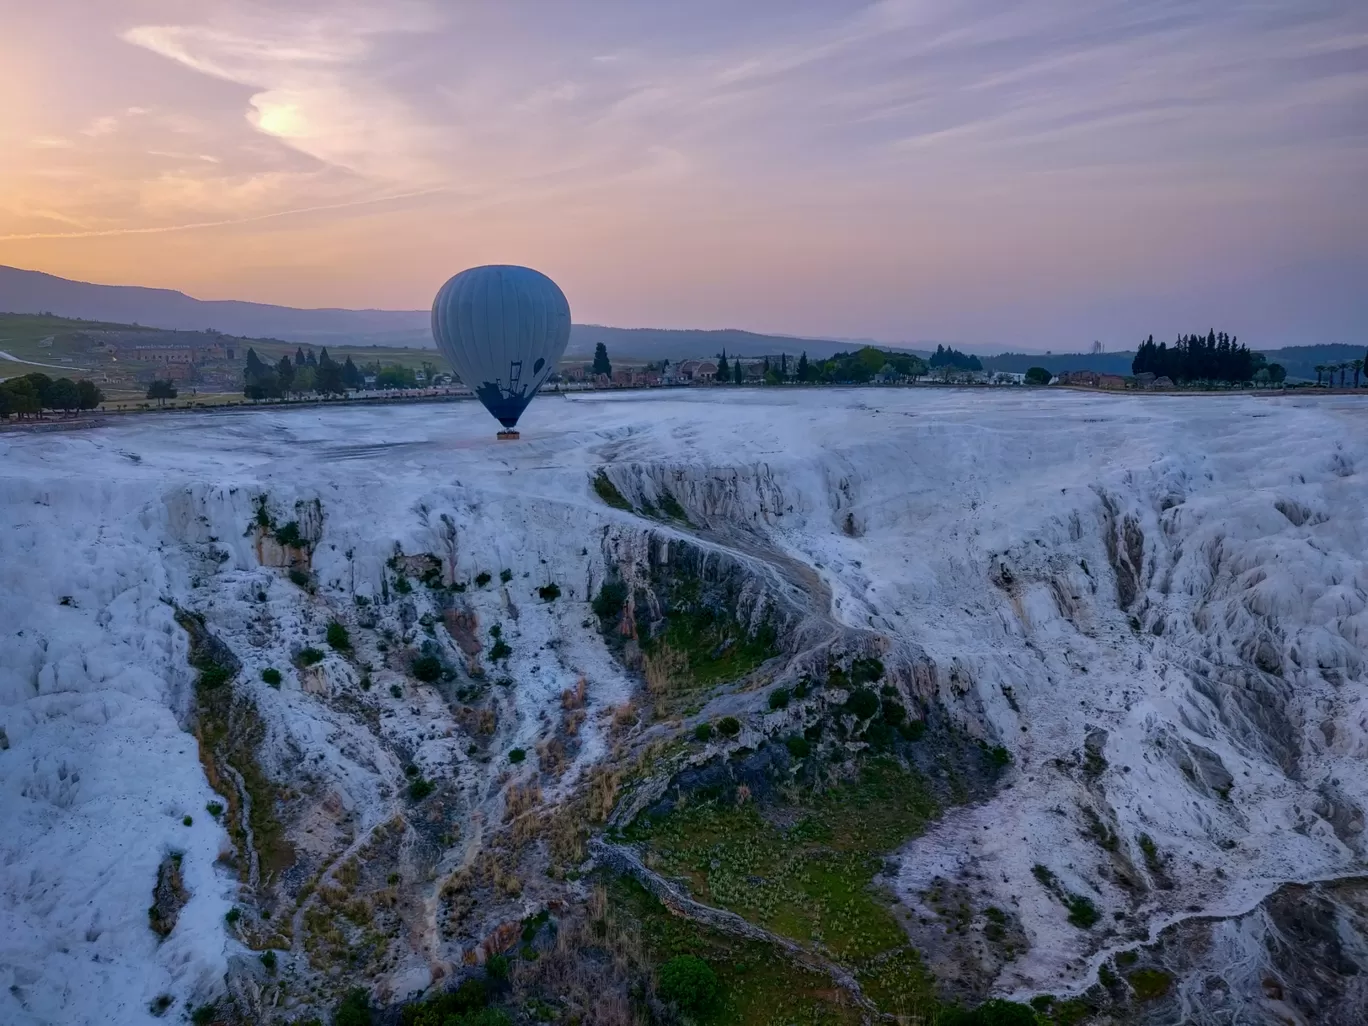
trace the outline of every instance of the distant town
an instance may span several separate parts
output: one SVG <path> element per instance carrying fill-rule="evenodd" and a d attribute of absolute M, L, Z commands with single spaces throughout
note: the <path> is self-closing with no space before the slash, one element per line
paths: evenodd
<path fill-rule="evenodd" d="M 44 412 L 74 416 L 84 409 L 111 412 L 326 400 L 457 398 L 471 394 L 432 350 L 384 347 L 324 347 L 272 339 L 247 339 L 211 331 L 168 330 L 31 315 L 0 315 L 0 419 L 44 420 Z M 1023 387 L 1048 385 L 1110 391 L 1155 391 L 1363 387 L 1366 354 L 1341 345 L 1284 350 L 1277 354 L 1292 367 L 1246 348 L 1229 334 L 1213 332 L 1181 336 L 1172 346 L 1148 339 L 1132 353 L 1014 354 L 983 358 L 941 345 L 927 355 L 866 345 L 822 359 L 810 359 L 797 339 L 794 352 L 780 351 L 757 357 L 716 353 L 684 359 L 645 360 L 615 356 L 600 342 L 591 358 L 566 358 L 546 381 L 544 392 L 636 388 L 831 385 Z M 1323 349 L 1341 357 L 1313 362 Z"/>

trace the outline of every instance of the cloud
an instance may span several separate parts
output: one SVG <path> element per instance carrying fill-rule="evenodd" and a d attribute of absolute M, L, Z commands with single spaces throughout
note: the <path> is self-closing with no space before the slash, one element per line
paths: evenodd
<path fill-rule="evenodd" d="M 389 91 L 368 61 L 376 36 L 409 31 L 428 22 L 406 18 L 383 19 L 345 10 L 328 17 L 305 17 L 280 8 L 269 15 L 239 13 L 228 25 L 141 25 L 125 31 L 121 38 L 202 74 L 253 88 L 244 117 L 256 130 L 323 164 L 383 183 L 436 184 L 442 172 L 435 151 L 436 134 L 414 107 Z"/>
<path fill-rule="evenodd" d="M 82 130 L 83 134 L 93 138 L 108 135 L 116 131 L 120 125 L 117 116 L 107 115 L 95 119 Z"/>

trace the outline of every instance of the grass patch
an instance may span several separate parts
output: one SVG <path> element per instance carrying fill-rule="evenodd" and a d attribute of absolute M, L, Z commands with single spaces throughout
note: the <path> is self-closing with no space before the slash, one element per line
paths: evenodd
<path fill-rule="evenodd" d="M 668 517 L 686 524 L 690 523 L 689 519 L 685 510 L 670 491 L 663 491 L 659 497 L 661 511 Z"/>
<path fill-rule="evenodd" d="M 729 1026 L 740 1022 L 757 1026 L 789 1026 L 798 1022 L 810 1026 L 853 1026 L 861 1020 L 858 1010 L 845 1005 L 828 976 L 796 966 L 788 958 L 768 945 L 713 931 L 675 916 L 633 880 L 614 880 L 609 893 L 613 912 L 639 935 L 647 956 L 662 967 L 683 956 L 705 961 L 715 974 L 716 989 L 710 1005 L 691 1014 L 690 1021 L 701 1026 Z"/>
<path fill-rule="evenodd" d="M 671 615 L 664 633 L 643 643 L 646 678 L 657 716 L 666 715 L 695 701 L 700 691 L 745 677 L 778 652 L 774 628 L 764 624 L 753 634 L 731 619 L 715 615 L 706 609 Z M 785 700 L 789 693 L 785 690 L 781 697 Z"/>
<path fill-rule="evenodd" d="M 1137 1000 L 1144 1002 L 1156 1000 L 1166 995 L 1172 987 L 1172 977 L 1167 972 L 1158 969 L 1146 968 L 1135 971 L 1127 979 L 1135 993 Z"/>
<path fill-rule="evenodd" d="M 647 844 L 665 875 L 686 878 L 699 899 L 732 910 L 779 933 L 805 943 L 819 943 L 853 967 L 878 975 L 885 971 L 874 959 L 907 946 L 906 934 L 872 886 L 886 854 L 920 832 L 939 809 L 919 777 L 890 758 L 867 763 L 856 778 L 779 807 L 790 828 L 776 827 L 751 803 L 702 802 L 680 809 L 661 821 L 633 824 L 628 835 Z"/>
<path fill-rule="evenodd" d="M 602 470 L 596 473 L 592 483 L 595 492 L 601 500 L 611 507 L 625 511 L 632 512 L 632 506 Z"/>

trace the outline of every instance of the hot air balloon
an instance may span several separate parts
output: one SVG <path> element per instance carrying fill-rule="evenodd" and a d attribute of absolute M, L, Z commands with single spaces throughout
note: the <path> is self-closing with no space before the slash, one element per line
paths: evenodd
<path fill-rule="evenodd" d="M 564 293 L 550 278 L 535 270 L 517 265 L 490 265 L 467 269 L 449 279 L 437 293 L 432 308 L 432 333 L 441 353 L 504 429 L 497 434 L 500 439 L 517 438 L 516 422 L 565 352 L 570 332 L 570 309 Z"/>

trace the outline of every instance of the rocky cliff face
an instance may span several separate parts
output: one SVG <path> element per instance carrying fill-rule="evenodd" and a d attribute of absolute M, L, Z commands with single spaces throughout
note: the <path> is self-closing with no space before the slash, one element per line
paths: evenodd
<path fill-rule="evenodd" d="M 7 438 L 0 505 L 0 769 L 7 821 L 2 880 L 15 931 L 0 963 L 2 1017 L 19 1023 L 129 1021 L 215 1001 L 266 1022 L 321 1013 L 352 983 L 392 1002 L 465 977 L 539 913 L 585 901 L 586 835 L 621 826 L 735 754 L 805 736 L 859 760 L 872 743 L 849 714 L 855 665 L 878 665 L 879 700 L 952 743 L 896 741 L 916 771 L 965 783 L 941 817 L 892 853 L 881 885 L 946 998 L 1052 997 L 1062 1021 L 1345 1022 L 1361 1003 L 1365 772 L 1364 655 L 1368 632 L 1368 434 L 1357 406 L 1238 399 L 1183 401 L 868 391 L 775 394 L 745 408 L 705 399 L 545 403 L 521 446 L 489 451 L 481 424 L 401 410 L 190 418 L 171 436 L 147 420 L 59 439 Z M 792 936 L 809 971 L 850 975 L 841 960 Z M 739 731 L 699 741 L 693 728 L 730 717 Z M 649 868 L 631 849 L 602 848 L 600 861 Z M 802 755 L 765 762 L 801 776 Z M 744 785 L 759 799 L 772 768 Z M 973 752 L 1003 753 L 989 774 Z"/>

